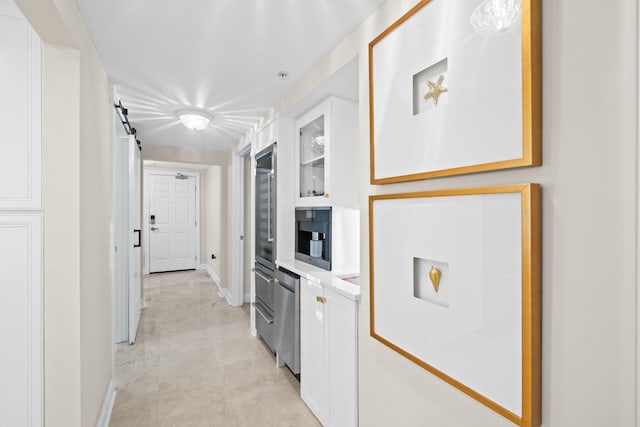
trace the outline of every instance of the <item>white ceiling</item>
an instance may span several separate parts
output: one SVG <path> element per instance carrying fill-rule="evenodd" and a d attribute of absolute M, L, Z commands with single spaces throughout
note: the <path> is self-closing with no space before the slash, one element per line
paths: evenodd
<path fill-rule="evenodd" d="M 143 144 L 152 144 L 214 150 L 227 150 L 303 77 L 381 4 L 383 0 L 145 0 L 77 0 L 107 71 L 129 113 L 129 118 Z M 209 128 L 203 131 L 184 129 L 175 112 L 186 108 L 204 109 L 214 116 Z M 289 72 L 289 78 L 281 81 L 276 74 L 281 70 Z"/>

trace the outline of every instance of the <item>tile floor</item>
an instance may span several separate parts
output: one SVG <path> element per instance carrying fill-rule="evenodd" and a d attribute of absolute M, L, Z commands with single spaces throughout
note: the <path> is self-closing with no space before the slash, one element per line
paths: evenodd
<path fill-rule="evenodd" d="M 320 425 L 299 396 L 299 384 L 287 368 L 276 368 L 274 357 L 259 340 L 249 334 L 249 307 L 236 308 L 229 306 L 225 300 L 217 295 L 217 287 L 206 273 L 198 271 L 154 274 L 144 280 L 144 289 L 147 308 L 143 310 L 137 339 L 135 345 L 119 344 L 116 354 L 117 396 L 110 423 L 110 427 L 183 426 L 315 426 Z"/>

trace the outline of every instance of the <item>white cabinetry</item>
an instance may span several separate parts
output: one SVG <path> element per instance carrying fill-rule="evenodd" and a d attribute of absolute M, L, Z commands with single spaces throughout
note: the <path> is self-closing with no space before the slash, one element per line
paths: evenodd
<path fill-rule="evenodd" d="M 42 362 L 42 217 L 38 214 L 27 215 L 0 213 L 0 330 L 4 343 L 0 358 L 0 411 L 3 426 L 42 426 Z"/>
<path fill-rule="evenodd" d="M 357 145 L 358 133 L 357 104 L 334 97 L 330 97 L 297 119 L 296 124 L 296 150 L 295 154 L 296 174 L 296 206 L 337 206 L 355 208 L 359 208 L 357 181 Z"/>
<path fill-rule="evenodd" d="M 325 327 L 329 332 L 329 370 L 328 374 L 329 388 L 329 406 L 330 420 L 328 426 L 357 426 L 357 303 L 325 288 L 324 296 L 326 300 L 325 305 L 326 318 Z"/>
<path fill-rule="evenodd" d="M 0 56 L 2 64 L 0 68 L 0 91 L 2 98 L 0 105 L 0 128 L 2 135 L 0 142 L 0 209 L 42 209 L 42 169 L 41 122 L 41 43 L 39 38 L 11 0 L 0 0 Z"/>
<path fill-rule="evenodd" d="M 327 373 L 328 373 L 329 358 L 328 327 L 325 327 L 326 317 L 325 304 L 320 302 L 324 297 L 324 291 L 322 286 L 301 277 L 300 292 L 300 313 L 301 355 L 301 397 L 323 425 L 327 425 L 329 412 L 329 390 Z"/>
<path fill-rule="evenodd" d="M 0 0 L 0 91 L 2 98 L 0 105 L 0 130 L 3 136 L 0 140 L 0 334 L 4 342 L 0 356 L 0 417 L 2 426 L 43 426 L 43 304 L 42 174 L 41 99 L 41 40 L 11 0 Z"/>
<path fill-rule="evenodd" d="M 295 207 L 309 207 L 328 206 L 332 207 L 332 253 L 331 257 L 332 271 L 351 273 L 359 271 L 359 220 L 358 169 L 360 162 L 357 156 L 358 129 L 357 104 L 335 97 L 330 97 L 295 120 Z"/>
<path fill-rule="evenodd" d="M 301 330 L 301 397 L 324 426 L 357 426 L 357 301 L 350 300 L 326 287 L 301 277 Z"/>

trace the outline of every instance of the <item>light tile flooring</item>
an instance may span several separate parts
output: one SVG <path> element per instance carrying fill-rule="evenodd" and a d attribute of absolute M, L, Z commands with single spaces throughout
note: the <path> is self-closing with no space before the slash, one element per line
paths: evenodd
<path fill-rule="evenodd" d="M 135 345 L 119 344 L 116 355 L 117 396 L 110 423 L 110 427 L 181 426 L 314 426 L 320 425 L 299 397 L 299 384 L 287 368 L 276 368 L 274 357 L 259 340 L 249 333 L 249 310 L 247 306 L 236 308 L 229 306 L 225 300 L 217 295 L 217 287 L 204 271 L 154 274 L 144 280 L 144 290 L 147 307 L 143 312 Z"/>

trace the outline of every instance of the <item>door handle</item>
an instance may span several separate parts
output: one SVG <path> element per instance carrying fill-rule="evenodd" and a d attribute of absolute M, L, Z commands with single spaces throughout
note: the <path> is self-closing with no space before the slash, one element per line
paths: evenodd
<path fill-rule="evenodd" d="M 327 301 L 325 297 L 317 296 L 316 299 L 316 301 L 324 304 Z"/>
<path fill-rule="evenodd" d="M 137 234 L 137 243 L 134 242 L 134 248 L 141 247 L 141 238 L 140 236 L 141 230 L 137 229 L 134 229 L 134 235 Z"/>
<path fill-rule="evenodd" d="M 267 225 L 267 242 L 273 242 L 274 240 L 272 234 L 272 216 L 271 218 L 272 212 L 272 205 L 271 190 L 273 171 L 267 175 L 268 179 L 268 183 L 267 188 L 268 197 L 267 220 L 268 224 Z"/>
<path fill-rule="evenodd" d="M 159 231 L 159 228 L 157 227 L 151 227 L 151 229 L 150 227 L 151 231 Z"/>

